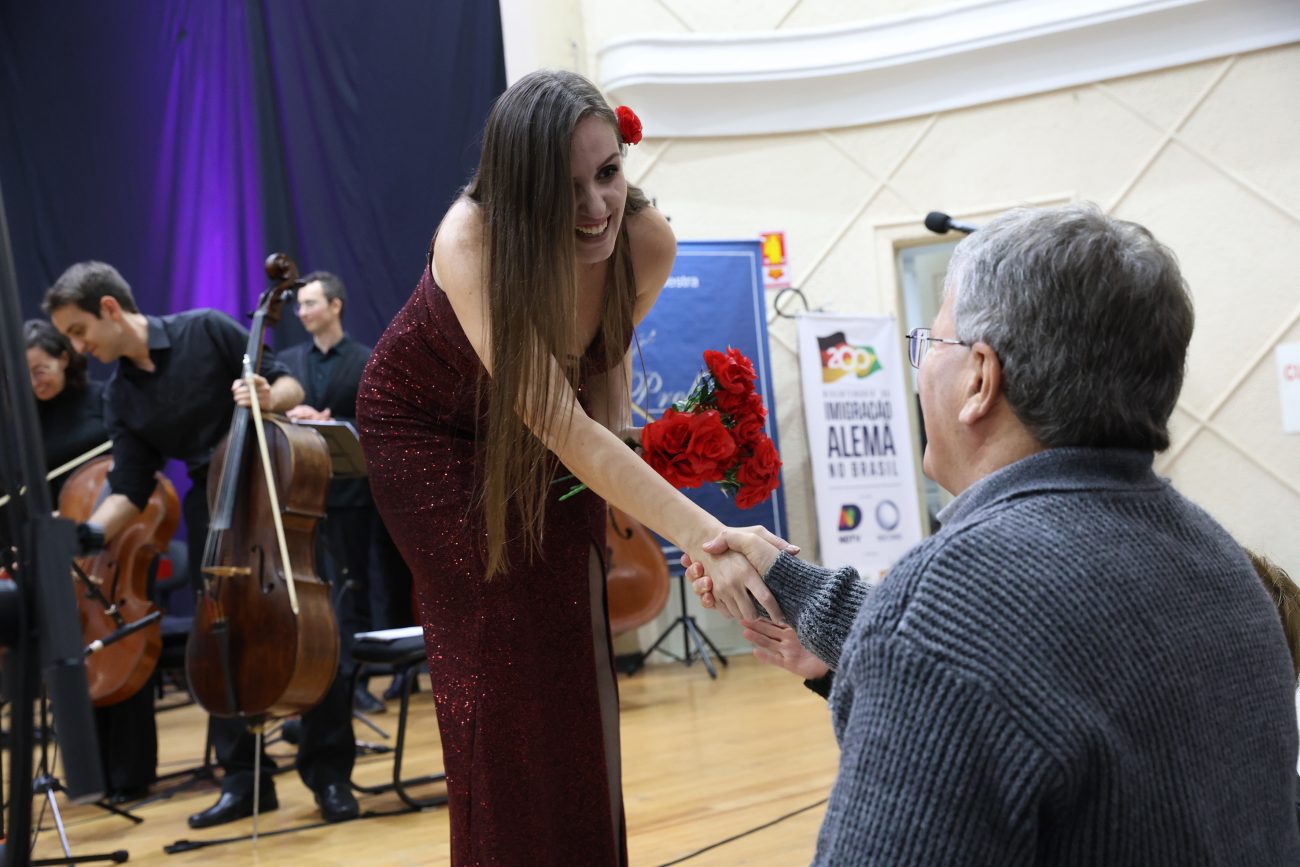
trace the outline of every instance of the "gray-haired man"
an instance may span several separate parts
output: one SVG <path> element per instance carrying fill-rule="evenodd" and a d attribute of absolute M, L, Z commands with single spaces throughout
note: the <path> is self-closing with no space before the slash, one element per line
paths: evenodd
<path fill-rule="evenodd" d="M 1180 389 L 1193 320 L 1191 304 L 1174 258 L 1142 227 L 1110 218 L 1091 205 L 1009 212 L 960 243 L 951 264 L 943 305 L 931 328 L 909 335 L 912 362 L 917 365 L 927 438 L 924 472 L 958 496 L 942 513 L 942 530 L 907 553 L 874 591 L 849 568 L 833 572 L 806 565 L 753 534 L 730 530 L 720 542 L 748 554 L 806 645 L 836 671 L 830 707 L 843 754 L 815 857 L 818 864 L 1291 865 L 1300 863 L 1295 804 L 1297 738 L 1293 675 L 1278 618 L 1242 550 L 1218 524 L 1152 472 L 1153 453 L 1168 447 L 1167 423 Z"/>

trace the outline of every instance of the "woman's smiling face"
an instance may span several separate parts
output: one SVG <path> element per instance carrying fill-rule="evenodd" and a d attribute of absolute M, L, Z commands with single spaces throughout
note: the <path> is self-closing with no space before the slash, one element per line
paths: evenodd
<path fill-rule="evenodd" d="M 570 162 L 575 196 L 575 235 L 578 264 L 595 264 L 611 257 L 621 223 L 627 198 L 627 185 L 622 170 L 622 159 L 617 130 L 604 119 L 593 115 L 582 119 L 575 130 L 571 146 Z"/>

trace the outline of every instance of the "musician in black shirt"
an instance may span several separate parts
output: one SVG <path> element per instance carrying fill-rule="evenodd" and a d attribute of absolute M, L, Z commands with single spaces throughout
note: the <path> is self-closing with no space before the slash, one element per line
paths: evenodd
<path fill-rule="evenodd" d="M 190 552 L 202 552 L 208 529 L 207 478 L 212 452 L 229 429 L 235 406 L 251 406 L 250 390 L 242 378 L 242 361 L 249 333 L 225 313 L 204 309 L 159 317 L 141 315 L 126 281 L 108 264 L 87 261 L 71 266 L 46 293 L 43 306 L 57 328 L 81 351 L 88 352 L 105 364 L 119 362 L 106 387 L 106 423 L 113 440 L 114 467 L 107 478 L 112 492 L 89 518 L 111 540 L 144 506 L 154 483 L 153 475 L 170 457 L 184 461 L 192 484 L 182 503 Z M 207 827 L 252 815 L 256 741 L 239 719 L 209 717 L 209 734 L 224 772 L 218 803 L 188 819 L 191 827 Z M 254 378 L 256 396 L 263 411 L 282 412 L 302 402 L 303 390 L 268 349 Z M 271 774 L 275 764 L 264 756 L 260 808 L 266 812 L 278 806 Z M 321 801 L 321 791 L 337 780 L 317 778 L 318 765 L 310 761 L 299 763 L 299 773 Z M 304 749 L 331 734 L 314 722 L 317 708 L 304 715 Z M 190 556 L 190 581 L 201 587 L 200 556 Z M 332 812 L 322 803 L 325 819 L 335 821 L 353 817 Z"/>
<path fill-rule="evenodd" d="M 280 359 L 305 388 L 304 402 L 288 410 L 287 417 L 299 421 L 355 421 L 357 389 L 371 349 L 348 336 L 343 330 L 341 318 L 347 292 L 340 278 L 326 272 L 316 272 L 303 277 L 304 286 L 297 290 L 297 315 L 312 339 L 288 348 L 279 354 Z M 351 644 L 352 635 L 370 628 L 368 549 L 374 509 L 367 478 L 331 480 L 328 494 L 326 521 L 322 533 L 328 540 L 327 553 L 334 566 L 333 592 L 340 628 L 341 656 Z"/>

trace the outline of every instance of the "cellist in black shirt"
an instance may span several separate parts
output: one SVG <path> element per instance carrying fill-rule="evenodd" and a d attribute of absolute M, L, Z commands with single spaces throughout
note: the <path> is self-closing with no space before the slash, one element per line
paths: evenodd
<path fill-rule="evenodd" d="M 95 261 L 71 265 L 47 292 L 42 306 L 56 327 L 81 351 L 117 367 L 106 386 L 106 423 L 113 442 L 114 467 L 107 477 L 112 492 L 87 521 L 100 527 L 108 541 L 138 514 L 154 485 L 153 474 L 171 457 L 185 462 L 192 485 L 182 501 L 190 551 L 203 551 L 209 520 L 206 493 L 208 469 L 213 451 L 229 429 L 235 406 L 251 406 L 250 390 L 242 378 L 242 363 L 249 332 L 224 313 L 204 308 L 155 318 L 139 312 L 128 284 L 112 266 Z M 209 827 L 252 815 L 256 741 L 239 719 L 209 717 L 209 734 L 224 772 L 221 797 L 213 806 L 188 818 L 191 828 Z M 318 724 L 332 715 L 324 706 L 337 691 L 330 689 L 321 705 L 304 715 L 299 774 L 314 792 L 326 820 L 339 821 L 355 817 L 355 800 L 340 806 L 332 795 L 349 784 L 334 777 L 334 766 L 345 764 L 350 772 L 353 750 L 349 727 L 346 761 L 317 761 L 324 754 L 343 751 L 335 726 Z M 264 411 L 280 413 L 302 402 L 303 389 L 268 350 L 254 379 L 257 400 Z M 260 807 L 264 813 L 278 807 L 271 772 L 275 764 L 263 756 Z M 190 556 L 190 579 L 195 588 L 201 586 L 199 556 Z"/>

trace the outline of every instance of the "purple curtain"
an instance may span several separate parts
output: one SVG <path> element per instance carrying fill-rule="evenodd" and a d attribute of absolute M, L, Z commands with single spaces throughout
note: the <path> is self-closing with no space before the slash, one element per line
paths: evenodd
<path fill-rule="evenodd" d="M 163 34 L 176 34 L 178 38 L 161 40 L 160 68 L 167 70 L 167 83 L 159 117 L 151 216 L 143 242 L 157 271 L 145 276 L 152 285 L 167 288 L 167 306 L 174 311 L 208 306 L 234 313 L 253 309 L 266 280 L 260 263 L 266 254 L 261 216 L 258 135 L 245 4 L 184 0 L 162 10 L 160 28 Z"/>

